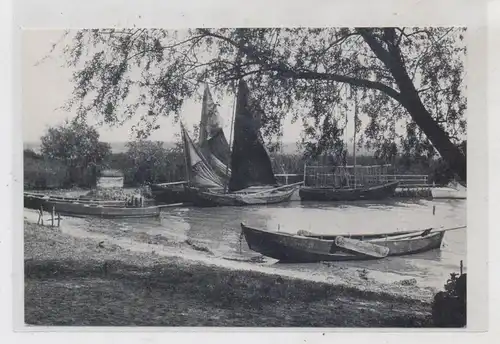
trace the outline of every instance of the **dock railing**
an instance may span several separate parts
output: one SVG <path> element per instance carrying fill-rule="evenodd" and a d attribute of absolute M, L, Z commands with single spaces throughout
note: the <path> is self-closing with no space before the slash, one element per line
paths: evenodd
<path fill-rule="evenodd" d="M 340 171 L 333 173 L 333 166 L 309 166 L 305 165 L 303 174 L 290 174 L 284 173 L 275 175 L 280 183 L 285 184 L 292 184 L 300 181 L 304 181 L 304 185 L 309 186 L 329 186 L 340 185 L 342 181 L 347 179 L 350 185 L 354 185 L 355 180 L 352 166 L 346 166 Z M 377 165 L 373 166 L 357 166 L 356 171 L 356 184 L 371 185 L 396 181 L 400 182 L 399 188 L 425 188 L 433 186 L 429 184 L 427 175 L 405 174 L 389 174 L 387 171 L 390 165 Z"/>

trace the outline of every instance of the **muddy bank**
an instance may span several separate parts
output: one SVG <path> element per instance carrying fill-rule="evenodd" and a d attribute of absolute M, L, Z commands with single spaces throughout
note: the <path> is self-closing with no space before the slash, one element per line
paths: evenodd
<path fill-rule="evenodd" d="M 412 327 L 431 326 L 429 302 L 415 300 L 389 294 L 364 291 L 354 288 L 302 280 L 250 271 L 239 271 L 190 262 L 174 257 L 164 257 L 151 253 L 131 252 L 117 245 L 105 244 L 94 239 L 76 238 L 62 233 L 58 230 L 25 223 L 25 323 L 35 325 L 146 326 L 274 326 L 363 327 Z"/>

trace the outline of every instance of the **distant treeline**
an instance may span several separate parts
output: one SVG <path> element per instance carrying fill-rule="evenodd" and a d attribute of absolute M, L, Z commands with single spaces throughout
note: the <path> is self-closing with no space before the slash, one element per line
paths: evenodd
<path fill-rule="evenodd" d="M 124 174 L 124 185 L 132 187 L 152 183 L 184 180 L 186 174 L 183 154 L 170 149 L 166 149 L 156 143 L 131 143 L 127 152 L 115 154 L 111 153 L 107 154 L 104 160 L 98 164 L 80 168 L 75 168 L 59 160 L 50 158 L 43 154 L 36 153 L 29 149 L 24 150 L 24 189 L 53 189 L 79 187 L 86 188 L 94 187 L 101 172 L 108 169 L 119 170 Z"/>
<path fill-rule="evenodd" d="M 129 144 L 127 153 L 108 153 L 100 164 L 76 169 L 64 163 L 28 149 L 24 151 L 24 188 L 29 189 L 41 189 L 78 187 L 89 188 L 94 186 L 101 170 L 114 169 L 124 172 L 124 186 L 133 187 L 151 183 L 159 183 L 186 180 L 186 168 L 183 152 L 178 148 L 164 148 L 160 142 L 134 142 Z M 453 174 L 442 160 L 428 160 L 410 159 L 398 156 L 393 161 L 388 173 L 401 174 L 420 174 L 428 176 L 429 183 L 445 184 L 453 178 Z M 309 165 L 318 164 L 327 165 L 331 163 L 328 158 L 308 159 L 298 154 L 288 154 L 272 153 L 271 158 L 275 174 L 303 174 L 305 162 Z M 371 156 L 358 156 L 356 160 L 358 165 L 374 165 L 387 163 L 378 160 Z M 347 164 L 353 164 L 353 157 L 347 156 Z"/>
<path fill-rule="evenodd" d="M 97 129 L 82 121 L 72 120 L 51 128 L 41 137 L 40 154 L 30 149 L 24 149 L 24 189 L 39 189 L 80 187 L 89 188 L 95 186 L 101 171 L 108 169 L 119 170 L 123 173 L 125 186 L 134 187 L 152 183 L 172 182 L 186 180 L 186 167 L 181 140 L 166 148 L 163 142 L 142 140 L 126 143 L 125 152 L 113 153 L 110 144 L 101 142 Z M 391 163 L 392 168 L 388 173 L 403 174 L 415 174 L 428 175 L 429 183 L 444 184 L 453 178 L 453 174 L 441 159 L 428 158 L 421 154 L 397 155 L 389 161 L 366 155 L 357 156 L 357 165 L 374 165 Z M 271 160 L 275 174 L 304 174 L 304 165 L 324 165 L 329 166 L 337 163 L 330 154 L 311 159 L 302 154 L 270 153 Z M 353 157 L 344 155 L 343 163 L 353 165 Z"/>

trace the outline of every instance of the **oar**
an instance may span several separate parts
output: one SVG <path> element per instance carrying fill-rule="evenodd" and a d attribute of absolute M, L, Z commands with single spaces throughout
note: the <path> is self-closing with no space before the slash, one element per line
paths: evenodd
<path fill-rule="evenodd" d="M 161 183 L 155 185 L 164 186 L 179 185 L 183 184 L 187 184 L 187 181 L 177 181 L 179 182 L 175 182 Z"/>
<path fill-rule="evenodd" d="M 172 203 L 174 204 L 169 204 L 157 205 L 158 208 L 166 208 L 173 207 L 182 206 L 185 204 L 183 203 Z"/>
<path fill-rule="evenodd" d="M 432 233 L 432 234 L 437 233 L 448 231 L 456 230 L 466 228 L 466 226 L 458 226 L 460 227 L 444 228 L 438 229 L 434 228 L 430 228 L 423 230 L 418 230 L 409 232 L 405 232 L 399 235 L 389 235 L 385 237 L 381 238 L 373 239 L 368 239 L 372 242 L 382 242 L 388 240 L 394 240 L 407 238 L 412 237 L 417 237 L 419 236 L 424 237 Z M 421 234 L 417 233 L 421 232 Z"/>
<path fill-rule="evenodd" d="M 437 230 L 433 229 L 430 229 L 429 232 L 435 233 L 449 231 L 457 230 L 466 228 L 468 226 L 464 225 L 462 226 L 447 228 L 445 228 Z"/>
<path fill-rule="evenodd" d="M 291 187 L 299 185 L 304 183 L 303 181 L 292 184 L 289 184 L 274 188 L 257 192 L 253 193 L 246 194 L 244 195 L 240 195 L 243 197 L 252 197 L 256 195 L 272 192 L 277 190 Z"/>
<path fill-rule="evenodd" d="M 342 248 L 368 256 L 375 258 L 383 258 L 387 256 L 389 252 L 389 248 L 371 243 L 369 242 L 352 239 L 346 238 L 338 235 L 335 239 L 335 245 Z"/>

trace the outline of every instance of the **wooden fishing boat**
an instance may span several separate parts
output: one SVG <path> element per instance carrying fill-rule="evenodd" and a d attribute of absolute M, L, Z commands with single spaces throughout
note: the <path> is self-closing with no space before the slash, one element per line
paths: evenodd
<path fill-rule="evenodd" d="M 332 185 L 324 186 L 308 186 L 306 185 L 299 190 L 299 194 L 301 201 L 344 201 L 367 200 L 378 200 L 387 198 L 393 196 L 399 184 L 397 181 L 385 183 L 379 180 L 372 184 L 364 178 L 363 173 L 359 179 L 356 161 L 356 140 L 358 113 L 357 96 L 354 91 L 354 122 L 353 145 L 353 170 L 352 177 L 354 179 L 351 184 L 349 173 L 347 173 L 347 166 L 338 166 L 335 170 L 340 170 L 342 178 L 346 185 L 341 187 Z M 306 168 L 304 168 L 304 182 L 307 182 Z"/>
<path fill-rule="evenodd" d="M 184 182 L 165 183 L 157 184 L 151 184 L 150 186 L 153 197 L 158 204 L 188 203 L 190 200 L 189 196 L 186 192 L 184 186 L 188 182 L 182 181 Z"/>
<path fill-rule="evenodd" d="M 274 204 L 289 201 L 296 188 L 294 183 L 290 185 L 287 185 L 285 189 L 273 188 L 272 189 L 266 188 L 250 188 L 230 193 L 224 193 L 223 190 L 213 189 L 208 189 L 204 191 L 200 189 L 188 188 L 193 204 L 204 207 L 223 206 L 236 206 L 255 205 Z"/>
<path fill-rule="evenodd" d="M 423 230 L 377 234 L 357 235 L 316 235 L 305 232 L 296 235 L 282 232 L 273 232 L 248 226 L 242 223 L 241 228 L 250 249 L 266 256 L 285 262 L 301 263 L 306 262 L 356 260 L 380 259 L 389 256 L 397 256 L 415 254 L 440 248 L 445 232 L 451 230 L 465 228 L 465 226 L 445 229 L 437 229 L 431 228 Z"/>
<path fill-rule="evenodd" d="M 206 86 L 204 91 L 200 124 L 199 131 L 199 140 L 196 146 L 189 136 L 181 124 L 181 132 L 184 143 L 184 150 L 186 157 L 186 164 L 196 164 L 202 155 L 203 159 L 204 169 L 204 174 L 201 178 L 187 169 L 187 181 L 170 183 L 154 184 L 150 186 L 154 197 L 157 202 L 166 204 L 173 203 L 190 203 L 192 194 L 190 189 L 195 188 L 201 188 L 201 189 L 217 187 L 222 188 L 225 181 L 227 181 L 231 172 L 228 166 L 230 151 L 229 145 L 223 130 L 221 117 L 218 112 L 217 107 L 213 100 L 208 86 Z M 188 189 L 184 186 L 189 184 Z M 206 172 L 210 169 L 210 173 Z"/>
<path fill-rule="evenodd" d="M 299 195 L 302 201 L 342 201 L 365 200 L 378 200 L 387 198 L 393 196 L 397 187 L 398 187 L 399 183 L 398 181 L 394 182 L 390 182 L 385 184 L 365 187 L 351 188 L 318 187 L 301 187 L 299 191 Z"/>
<path fill-rule="evenodd" d="M 53 207 L 57 213 L 79 217 L 81 216 L 85 217 L 89 216 L 107 218 L 134 218 L 157 217 L 160 215 L 162 206 L 131 207 L 111 207 L 91 204 L 63 202 L 51 202 L 49 205 L 49 211 Z"/>
<path fill-rule="evenodd" d="M 250 97 L 248 87 L 242 78 L 239 82 L 236 105 L 234 116 L 234 123 L 231 127 L 234 131 L 233 147 L 231 152 L 229 180 L 217 174 L 205 157 L 202 152 L 198 152 L 191 142 L 187 133 L 183 134 L 185 138 L 186 164 L 191 181 L 196 179 L 201 180 L 207 185 L 211 182 L 212 186 L 202 187 L 191 182 L 186 188 L 191 195 L 193 204 L 197 206 L 236 206 L 281 203 L 289 200 L 294 192 L 302 182 L 290 185 L 279 186 L 273 172 L 269 155 L 266 151 L 260 131 L 262 110 L 257 102 Z"/>
<path fill-rule="evenodd" d="M 49 209 L 52 202 L 56 202 L 63 203 L 72 203 L 76 202 L 81 204 L 98 205 L 108 207 L 122 207 L 126 206 L 127 201 L 121 200 L 106 200 L 88 199 L 84 199 L 73 197 L 68 197 L 48 195 L 32 193 L 24 193 L 24 207 L 30 209 L 34 209 L 38 210 L 41 206 L 45 209 Z"/>

